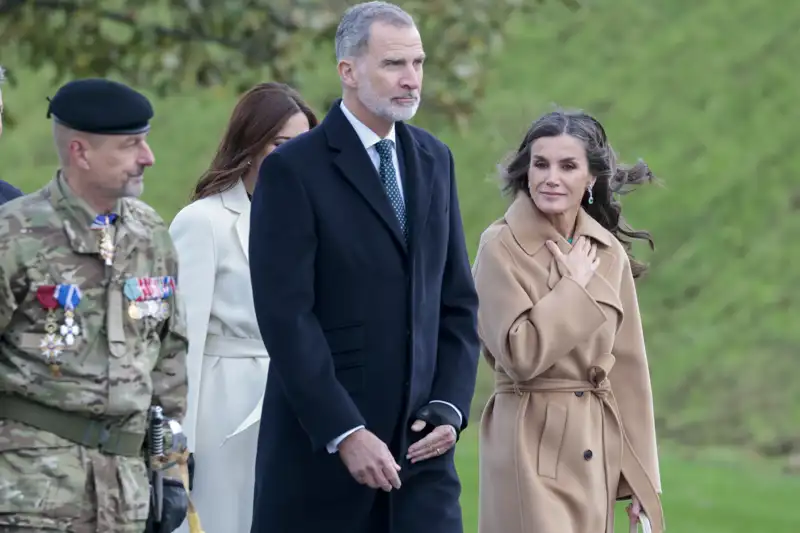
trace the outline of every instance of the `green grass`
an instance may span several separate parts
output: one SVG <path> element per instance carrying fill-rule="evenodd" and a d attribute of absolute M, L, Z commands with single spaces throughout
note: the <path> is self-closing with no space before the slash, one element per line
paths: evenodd
<path fill-rule="evenodd" d="M 663 471 L 669 529 L 687 532 L 786 531 L 797 531 L 797 480 L 780 478 L 772 463 L 763 464 L 752 458 L 752 450 L 800 449 L 800 383 L 796 378 L 800 307 L 800 250 L 796 237 L 800 231 L 800 152 L 794 147 L 800 115 L 795 96 L 800 93 L 800 4 L 713 0 L 706 1 L 598 0 L 574 13 L 552 1 L 534 16 L 512 21 L 504 54 L 487 67 L 492 84 L 468 132 L 432 125 L 422 113 L 419 120 L 452 146 L 459 172 L 460 198 L 470 250 L 474 253 L 480 232 L 506 208 L 493 180 L 496 163 L 517 144 L 531 120 L 555 104 L 586 109 L 602 120 L 623 161 L 643 157 L 666 184 L 637 192 L 625 200 L 625 213 L 634 226 L 652 230 L 658 249 L 649 257 L 653 272 L 638 286 L 656 397 L 657 420 L 662 441 L 694 446 L 736 447 L 745 451 L 728 463 L 702 454 L 692 459 L 665 446 Z M 157 114 L 151 139 L 157 162 L 147 176 L 146 199 L 168 220 L 186 203 L 191 186 L 210 159 L 236 98 L 227 90 L 200 90 L 156 101 Z M 6 104 L 21 122 L 0 141 L 0 173 L 29 192 L 49 180 L 57 164 L 49 135 L 45 97 L 56 90 L 47 85 L 47 74 L 19 70 L 20 86 L 4 90 Z M 317 103 L 338 89 L 332 64 L 305 74 L 304 94 Z M 461 451 L 467 516 L 475 516 L 476 450 L 466 439 Z M 475 401 L 476 417 L 492 386 L 483 373 Z M 14 68 L 13 56 L 1 59 Z"/>
<path fill-rule="evenodd" d="M 667 530 L 680 533 L 797 533 L 800 522 L 800 508 L 797 504 L 797 496 L 800 492 L 800 479 L 782 475 L 777 465 L 750 457 L 743 457 L 739 452 L 707 451 L 699 455 L 682 449 L 669 447 L 661 453 L 663 500 Z M 478 513 L 478 449 L 475 428 L 466 432 L 457 447 L 458 467 L 463 487 L 462 502 L 465 524 L 465 533 L 476 533 Z M 617 533 L 628 533 L 627 520 L 623 504 L 619 504 L 617 510 L 616 529 Z"/>

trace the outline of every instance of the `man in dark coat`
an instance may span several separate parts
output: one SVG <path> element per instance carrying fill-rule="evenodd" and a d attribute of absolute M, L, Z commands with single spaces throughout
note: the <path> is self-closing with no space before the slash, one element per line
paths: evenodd
<path fill-rule="evenodd" d="M 0 205 L 1 205 L 7 202 L 23 195 L 22 191 L 21 191 L 7 182 L 0 180 Z"/>
<path fill-rule="evenodd" d="M 371 2 L 348 9 L 336 34 L 336 50 L 344 97 L 334 104 L 321 125 L 276 149 L 262 164 L 252 203 L 250 261 L 256 315 L 272 363 L 263 404 L 257 459 L 252 533 L 461 533 L 460 484 L 454 464 L 454 443 L 466 424 L 475 385 L 479 351 L 476 323 L 477 302 L 460 216 L 452 154 L 446 145 L 424 130 L 406 124 L 419 105 L 424 51 L 412 17 L 393 4 Z"/>
<path fill-rule="evenodd" d="M 18 189 L 7 182 L 0 180 L 0 205 L 1 205 L 17 197 L 23 196 L 23 192 Z M 0 135 L 2 135 L 3 127 L 2 118 L 3 120 L 4 106 L 2 90 L 0 90 Z M 0 86 L 5 82 L 5 69 L 0 65 Z"/>

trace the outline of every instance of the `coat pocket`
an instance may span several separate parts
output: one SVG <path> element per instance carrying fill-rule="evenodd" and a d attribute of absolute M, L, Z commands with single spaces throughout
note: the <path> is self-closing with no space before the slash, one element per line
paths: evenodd
<path fill-rule="evenodd" d="M 0 525 L 3 515 L 28 515 L 37 522 L 36 528 L 48 528 L 59 529 L 70 520 L 78 517 L 84 502 L 87 475 L 82 463 L 78 446 L 64 447 L 19 448 L 0 451 Z"/>
<path fill-rule="evenodd" d="M 324 333 L 332 355 L 336 378 L 349 394 L 359 394 L 364 388 L 366 381 L 365 356 L 363 350 L 365 343 L 365 326 L 361 323 L 325 328 Z"/>
<path fill-rule="evenodd" d="M 327 328 L 323 332 L 331 352 L 335 356 L 342 354 L 349 354 L 360 351 L 364 348 L 365 338 L 365 328 L 363 324 L 359 323 Z"/>
<path fill-rule="evenodd" d="M 121 496 L 121 516 L 127 522 L 138 522 L 147 520 L 150 501 L 150 488 L 147 470 L 143 460 L 136 458 L 119 457 L 117 472 Z"/>
<path fill-rule="evenodd" d="M 540 440 L 538 454 L 538 474 L 541 476 L 555 479 L 557 476 L 557 471 L 558 461 L 563 442 L 566 427 L 567 413 L 567 407 L 553 403 L 547 403 L 545 421 Z"/>

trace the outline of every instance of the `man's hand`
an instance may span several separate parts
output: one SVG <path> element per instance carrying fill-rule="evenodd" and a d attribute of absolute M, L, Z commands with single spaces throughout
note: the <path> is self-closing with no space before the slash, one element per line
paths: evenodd
<path fill-rule="evenodd" d="M 416 421 L 411 425 L 411 430 L 418 433 L 430 427 L 432 432 L 408 448 L 407 459 L 414 463 L 444 454 L 452 447 L 458 439 L 459 433 L 457 428 L 461 425 L 459 414 L 453 406 L 438 402 L 431 402 L 419 409 L 415 415 Z"/>
<path fill-rule="evenodd" d="M 407 457 L 413 464 L 422 461 L 444 454 L 453 447 L 457 439 L 457 432 L 454 426 L 448 424 L 436 426 L 429 434 L 419 441 L 411 445 L 408 451 Z M 411 427 L 412 431 L 417 432 L 423 431 L 428 424 L 422 420 L 416 420 Z"/>
<path fill-rule="evenodd" d="M 368 486 L 374 489 L 381 489 L 387 492 L 401 487 L 399 475 L 400 467 L 396 462 L 386 444 L 369 431 L 365 429 L 359 429 L 343 440 L 339 446 L 339 455 L 350 473 L 357 482 Z"/>

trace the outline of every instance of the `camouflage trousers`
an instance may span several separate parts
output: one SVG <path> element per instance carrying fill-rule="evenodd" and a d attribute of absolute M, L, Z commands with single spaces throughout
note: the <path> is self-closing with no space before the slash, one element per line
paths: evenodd
<path fill-rule="evenodd" d="M 51 434 L 18 423 L 0 420 L 0 533 L 68 532 L 73 533 L 143 533 L 149 510 L 149 486 L 144 460 L 137 458 L 105 455 L 97 450 L 86 448 Z"/>

